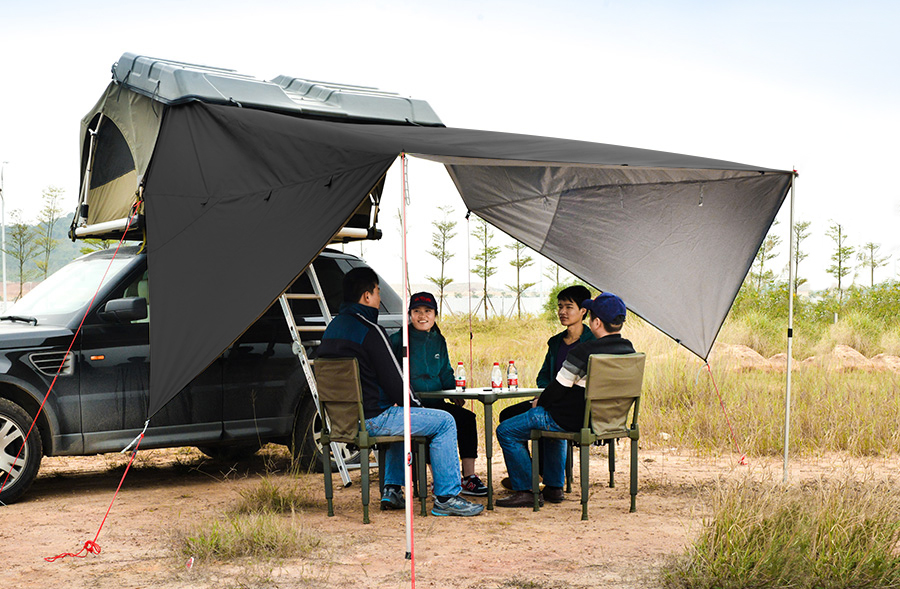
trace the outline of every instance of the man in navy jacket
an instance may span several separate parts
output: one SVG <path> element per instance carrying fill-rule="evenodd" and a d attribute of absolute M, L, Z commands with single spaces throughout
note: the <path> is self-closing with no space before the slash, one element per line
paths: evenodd
<path fill-rule="evenodd" d="M 363 407 L 367 431 L 374 436 L 404 435 L 403 413 L 404 394 L 411 395 L 410 434 L 428 437 L 434 485 L 433 515 L 477 516 L 483 509 L 483 505 L 470 502 L 460 497 L 460 465 L 458 456 L 456 427 L 453 418 L 444 411 L 422 408 L 411 391 L 404 391 L 402 373 L 383 328 L 376 323 L 381 302 L 378 276 L 370 267 L 354 268 L 343 277 L 343 304 L 339 313 L 326 328 L 317 355 L 322 358 L 355 357 L 358 363 L 363 397 Z M 402 494 L 405 463 L 402 444 L 391 444 L 387 451 L 385 470 L 385 488 L 381 503 L 382 509 L 403 509 L 405 504 Z"/>

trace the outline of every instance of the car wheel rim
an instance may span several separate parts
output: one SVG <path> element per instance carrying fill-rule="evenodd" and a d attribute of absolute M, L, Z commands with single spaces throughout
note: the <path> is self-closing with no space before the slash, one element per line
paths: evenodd
<path fill-rule="evenodd" d="M 15 483 L 27 463 L 28 453 L 23 430 L 12 420 L 0 414 L 0 478 L 0 485 L 4 486 L 8 475 L 9 484 Z"/>
<path fill-rule="evenodd" d="M 357 459 L 360 450 L 357 446 L 340 442 L 332 442 L 332 454 L 339 453 L 346 464 Z M 316 446 L 323 455 L 324 453 L 321 442 L 321 421 L 317 416 L 313 426 L 313 436 Z"/>

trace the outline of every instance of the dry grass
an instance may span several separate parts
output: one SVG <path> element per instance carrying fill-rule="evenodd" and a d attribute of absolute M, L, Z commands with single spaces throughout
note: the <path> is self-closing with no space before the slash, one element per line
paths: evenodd
<path fill-rule="evenodd" d="M 823 480 L 800 487 L 789 487 L 745 481 L 719 486 L 712 494 L 712 515 L 705 520 L 700 536 L 687 553 L 672 562 L 662 576 L 667 587 L 707 589 L 711 588 L 779 587 L 790 588 L 900 588 L 900 508 L 895 500 L 896 486 L 890 483 L 848 480 L 838 482 Z"/>
<path fill-rule="evenodd" d="M 630 317 L 622 334 L 648 355 L 640 418 L 643 446 L 669 445 L 704 453 L 717 453 L 735 450 L 759 456 L 783 453 L 785 390 L 785 374 L 759 371 L 738 372 L 712 367 L 710 375 L 701 360 L 637 317 Z M 793 375 L 791 451 L 804 454 L 833 451 L 860 456 L 900 453 L 900 433 L 895 426 L 900 420 L 900 376 L 892 372 L 837 371 L 821 366 L 807 366 Z M 516 359 L 521 386 L 532 388 L 546 352 L 546 340 L 560 329 L 558 325 L 539 318 L 521 319 L 472 320 L 474 369 L 469 376 L 477 386 L 484 386 L 493 362 Z M 451 317 L 441 323 L 453 361 L 461 357 L 469 366 L 469 327 L 467 317 Z M 818 346 L 842 342 L 875 341 L 874 332 L 854 339 L 837 335 L 843 327 L 827 330 Z M 746 333 L 743 323 L 725 329 L 719 339 L 729 344 L 731 335 Z M 716 389 L 720 395 L 735 433 L 733 440 Z M 859 319 L 846 319 L 861 329 L 874 327 Z M 498 403 L 494 416 L 504 406 Z M 474 410 L 480 412 L 481 406 L 475 403 Z M 882 340 L 895 332 L 887 331 Z"/>

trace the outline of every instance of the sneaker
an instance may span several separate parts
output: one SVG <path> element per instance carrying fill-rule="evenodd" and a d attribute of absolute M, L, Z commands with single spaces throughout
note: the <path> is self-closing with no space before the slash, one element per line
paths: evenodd
<path fill-rule="evenodd" d="M 401 488 L 392 486 L 386 486 L 382 495 L 380 506 L 381 510 L 400 510 L 405 509 L 405 502 Z"/>
<path fill-rule="evenodd" d="M 488 492 L 488 488 L 483 483 L 477 475 L 470 475 L 470 476 L 463 478 L 461 482 L 462 490 L 462 494 L 473 496 L 487 496 Z"/>
<path fill-rule="evenodd" d="M 478 515 L 483 511 L 484 506 L 480 504 L 468 501 L 457 495 L 448 498 L 444 503 L 437 498 L 434 499 L 434 505 L 431 513 L 436 516 L 461 516 L 465 517 Z"/>

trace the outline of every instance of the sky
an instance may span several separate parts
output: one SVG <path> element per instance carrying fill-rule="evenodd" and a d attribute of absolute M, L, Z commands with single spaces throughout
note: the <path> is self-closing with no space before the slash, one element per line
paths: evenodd
<path fill-rule="evenodd" d="M 889 178 L 900 156 L 900 3 L 884 1 L 833 2 L 523 1 L 431 1 L 257 2 L 81 2 L 0 0 L 0 145 L 6 220 L 15 209 L 32 222 L 40 211 L 42 190 L 51 185 L 65 189 L 65 212 L 74 211 L 78 190 L 78 143 L 80 119 L 93 106 L 110 80 L 110 66 L 125 52 L 231 69 L 266 80 L 281 74 L 307 79 L 370 86 L 427 101 L 447 126 L 552 136 L 675 152 L 779 169 L 798 169 L 794 220 L 811 222 L 800 272 L 814 290 L 830 287 L 835 282 L 826 272 L 835 245 L 825 234 L 831 223 L 841 223 L 852 247 L 874 242 L 890 262 L 875 273 L 876 282 L 897 276 L 900 269 L 900 188 Z M 449 275 L 459 282 L 467 281 L 464 207 L 444 169 L 435 163 L 412 159 L 409 168 L 409 253 L 411 282 L 422 283 L 437 271 L 435 259 L 425 254 L 441 206 L 453 206 L 458 223 Z M 362 246 L 362 254 L 388 281 L 399 284 L 401 268 L 397 214 L 401 190 L 397 165 L 389 174 L 381 220 L 385 239 Z M 787 265 L 788 207 L 784 207 L 773 231 L 783 239 L 773 269 L 780 271 Z M 512 284 L 511 251 L 503 249 L 496 285 Z M 524 273 L 523 281 L 546 283 L 539 261 Z M 862 271 L 856 282 L 867 284 L 868 274 Z M 496 244 L 508 244 L 510 239 L 498 234 Z"/>

